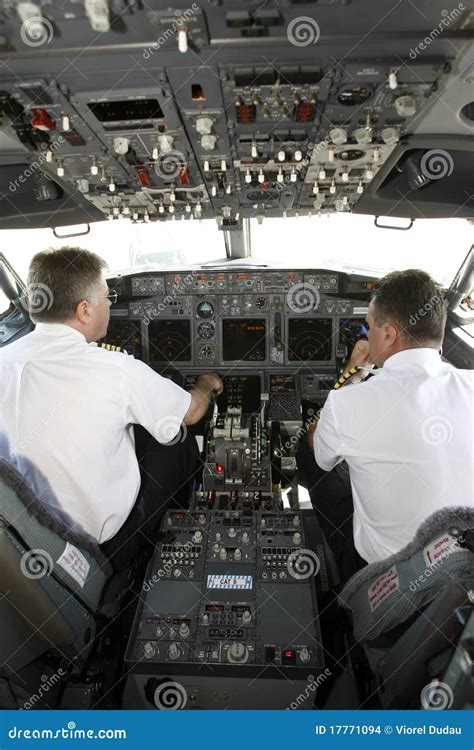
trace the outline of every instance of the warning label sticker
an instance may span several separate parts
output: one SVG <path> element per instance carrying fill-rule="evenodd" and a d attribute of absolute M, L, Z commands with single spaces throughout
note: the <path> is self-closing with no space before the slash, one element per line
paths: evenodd
<path fill-rule="evenodd" d="M 435 563 L 440 562 L 444 558 L 448 556 L 452 553 L 462 549 L 459 543 L 454 537 L 447 533 L 437 538 L 426 547 L 424 548 L 423 553 L 425 562 L 428 567 L 432 567 Z"/>
<path fill-rule="evenodd" d="M 212 575 L 208 575 L 207 582 L 207 588 L 214 589 L 252 589 L 253 577 L 249 575 L 228 575 L 224 574 L 218 575 L 214 574 Z"/>
<path fill-rule="evenodd" d="M 394 564 L 390 569 L 375 581 L 368 590 L 369 605 L 372 612 L 380 606 L 393 592 L 399 588 L 399 575 Z"/>
<path fill-rule="evenodd" d="M 83 589 L 90 569 L 90 564 L 82 553 L 74 546 L 68 542 L 63 552 L 57 562 Z"/>

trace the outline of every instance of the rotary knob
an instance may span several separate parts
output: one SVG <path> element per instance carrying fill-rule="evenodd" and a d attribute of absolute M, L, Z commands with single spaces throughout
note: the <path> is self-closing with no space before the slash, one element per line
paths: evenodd
<path fill-rule="evenodd" d="M 306 663 L 310 660 L 310 654 L 308 648 L 304 645 L 299 652 L 299 658 L 301 662 Z"/>
<path fill-rule="evenodd" d="M 242 537 L 242 541 L 245 545 L 246 544 L 249 542 L 249 536 L 247 532 L 243 532 Z"/>
<path fill-rule="evenodd" d="M 252 619 L 252 616 L 250 611 L 247 610 L 243 613 L 242 618 L 242 622 L 247 625 L 251 623 Z"/>
<path fill-rule="evenodd" d="M 196 543 L 200 543 L 202 540 L 203 536 L 201 531 L 197 530 L 194 534 L 192 538 L 192 541 Z"/>
<path fill-rule="evenodd" d="M 237 560 L 241 560 L 242 554 L 240 549 L 238 548 L 236 548 L 234 552 L 234 559 Z"/>
<path fill-rule="evenodd" d="M 190 630 L 189 626 L 185 623 L 183 621 L 179 627 L 179 628 L 178 632 L 180 637 L 184 639 L 188 638 L 190 634 Z"/>
<path fill-rule="evenodd" d="M 168 649 L 167 655 L 170 660 L 177 660 L 179 657 L 180 653 L 178 645 L 175 643 L 171 643 Z"/>
<path fill-rule="evenodd" d="M 248 660 L 249 656 L 248 649 L 243 642 L 233 642 L 229 648 L 227 652 L 227 658 L 230 663 L 244 663 Z"/>
<path fill-rule="evenodd" d="M 228 532 L 229 537 L 232 538 L 236 536 L 236 531 L 234 527 L 231 527 Z"/>
<path fill-rule="evenodd" d="M 300 516 L 299 515 L 295 515 L 293 518 L 293 525 L 296 527 L 300 526 L 301 522 Z"/>
<path fill-rule="evenodd" d="M 153 658 L 156 654 L 156 650 L 153 644 L 149 642 L 146 642 L 143 649 L 143 654 L 144 658 L 149 659 Z"/>
<path fill-rule="evenodd" d="M 293 544 L 297 545 L 301 543 L 301 535 L 299 532 L 295 532 L 292 538 Z"/>
<path fill-rule="evenodd" d="M 221 560 L 226 560 L 227 558 L 227 551 L 224 547 L 220 549 L 219 556 Z"/>
<path fill-rule="evenodd" d="M 216 135 L 212 135 L 208 134 L 210 135 L 203 135 L 201 138 L 201 145 L 204 150 L 209 151 L 213 150 L 215 148 L 217 139 Z"/>
<path fill-rule="evenodd" d="M 205 525 L 206 523 L 206 518 L 205 514 L 200 514 L 198 518 L 198 521 L 200 525 Z"/>

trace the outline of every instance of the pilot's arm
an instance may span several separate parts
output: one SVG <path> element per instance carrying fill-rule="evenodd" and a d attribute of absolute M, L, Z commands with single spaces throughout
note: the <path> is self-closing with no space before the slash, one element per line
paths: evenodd
<path fill-rule="evenodd" d="M 308 430 L 307 437 L 310 448 L 314 453 L 317 464 L 325 471 L 330 471 L 343 460 L 343 449 L 340 429 L 338 427 L 333 401 L 335 393 L 330 393 L 318 419 L 311 424 Z M 369 359 L 368 341 L 361 340 L 355 343 L 346 371 L 356 366 L 367 367 L 367 370 L 357 373 L 353 378 L 352 383 L 364 380 L 372 366 Z"/>
<path fill-rule="evenodd" d="M 173 439 L 178 432 L 183 422 L 187 425 L 197 423 L 206 412 L 213 393 L 220 394 L 223 389 L 221 378 L 213 373 L 207 373 L 199 377 L 194 388 L 190 391 L 185 390 L 170 380 L 160 375 L 142 361 L 126 356 L 122 362 L 124 379 L 122 385 L 122 393 L 125 403 L 125 425 L 134 424 L 142 425 L 158 442 L 166 443 Z"/>
<path fill-rule="evenodd" d="M 197 423 L 206 414 L 213 395 L 220 395 L 223 390 L 223 385 L 220 377 L 215 373 L 206 373 L 201 375 L 197 378 L 195 386 L 190 390 L 191 398 L 191 402 L 183 420 L 186 425 L 191 425 Z"/>

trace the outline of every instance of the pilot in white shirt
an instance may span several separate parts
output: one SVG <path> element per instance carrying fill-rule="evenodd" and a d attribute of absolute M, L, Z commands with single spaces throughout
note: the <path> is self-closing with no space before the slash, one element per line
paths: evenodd
<path fill-rule="evenodd" d="M 182 424 L 194 424 L 206 413 L 213 392 L 220 393 L 223 385 L 217 375 L 209 373 L 199 378 L 195 388 L 188 392 L 155 372 L 144 363 L 124 353 L 107 351 L 93 343 L 105 336 L 109 322 L 111 301 L 108 286 L 102 274 L 105 264 L 96 254 L 75 247 L 36 254 L 31 264 L 29 276 L 30 315 L 37 325 L 34 331 L 0 350 L 0 455 L 15 465 L 42 501 L 53 506 L 69 524 L 102 544 L 118 539 L 123 547 L 138 528 L 131 513 L 140 490 L 140 472 L 135 452 L 134 425 L 142 425 L 165 449 L 159 454 L 160 465 L 145 467 L 150 481 L 147 514 L 152 516 L 156 502 L 167 503 L 170 494 L 185 481 L 186 466 L 182 465 L 184 441 L 176 439 Z"/>
<path fill-rule="evenodd" d="M 442 292 L 427 274 L 418 270 L 391 273 L 383 280 L 368 307 L 368 342 L 360 341 L 355 346 L 349 366 L 379 367 L 367 381 L 346 385 L 330 394 L 317 422 L 308 436 L 317 464 L 325 472 L 314 472 L 308 482 L 313 505 L 329 529 L 327 536 L 335 537 L 347 521 L 348 509 L 346 504 L 344 518 L 337 514 L 337 502 L 326 496 L 325 476 L 343 461 L 348 464 L 353 501 L 353 543 L 362 560 L 370 563 L 387 558 L 411 541 L 422 522 L 439 508 L 473 504 L 472 437 L 473 431 L 473 371 L 457 369 L 442 360 L 439 352 L 443 339 L 446 315 Z"/>

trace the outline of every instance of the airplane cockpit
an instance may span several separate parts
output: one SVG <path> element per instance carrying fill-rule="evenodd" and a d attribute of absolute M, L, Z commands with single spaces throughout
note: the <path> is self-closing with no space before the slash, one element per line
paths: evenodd
<path fill-rule="evenodd" d="M 172 498 L 149 549 L 120 574 L 113 570 L 99 547 L 48 510 L 22 476 L 0 428 L 0 709 L 269 710 L 407 709 L 467 708 L 472 700 L 474 548 L 472 498 L 422 525 L 406 555 L 388 555 L 345 580 L 301 478 L 300 455 L 310 425 L 318 420 L 330 394 L 349 388 L 351 354 L 368 337 L 368 308 L 387 270 L 425 268 L 441 278 L 447 319 L 441 355 L 456 369 L 473 370 L 474 276 L 472 247 L 474 140 L 472 12 L 461 3 L 447 10 L 442 2 L 326 2 L 210 0 L 184 8 L 153 0 L 39 0 L 0 3 L 0 354 L 34 330 L 33 313 L 53 306 L 47 289 L 36 289 L 36 299 L 28 298 L 26 276 L 32 255 L 45 247 L 84 246 L 107 259 L 110 317 L 107 333 L 93 345 L 135 359 L 188 391 L 204 372 L 217 373 L 223 385 L 198 424 L 162 427 L 174 443 L 188 431 L 198 444 L 201 468 L 185 498 Z M 438 446 L 450 441 L 445 422 L 429 424 L 428 444 Z M 47 416 L 22 439 L 24 448 L 53 429 Z M 376 365 L 368 374 L 368 383 L 382 372 Z"/>

